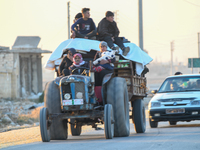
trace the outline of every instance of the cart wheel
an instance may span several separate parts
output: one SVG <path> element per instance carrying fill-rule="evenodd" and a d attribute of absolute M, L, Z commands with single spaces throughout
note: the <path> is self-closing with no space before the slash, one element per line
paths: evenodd
<path fill-rule="evenodd" d="M 45 107 L 41 109 L 40 112 L 40 129 L 41 137 L 43 142 L 49 142 L 50 140 L 50 135 L 48 122 L 49 116 L 48 111 L 46 107 Z"/>
<path fill-rule="evenodd" d="M 106 139 L 112 139 L 114 135 L 114 120 L 113 109 L 111 104 L 106 104 L 104 107 L 104 127 L 105 135 Z"/>

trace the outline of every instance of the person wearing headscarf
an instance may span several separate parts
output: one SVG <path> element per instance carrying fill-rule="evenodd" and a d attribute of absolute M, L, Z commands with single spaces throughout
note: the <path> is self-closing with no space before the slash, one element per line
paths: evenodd
<path fill-rule="evenodd" d="M 76 53 L 73 57 L 73 63 L 70 67 L 69 66 L 70 74 L 79 74 L 79 75 L 86 69 L 84 68 L 89 68 L 89 63 L 88 62 L 83 60 L 82 55 L 80 53 Z M 80 68 L 76 70 L 73 70 L 77 68 Z"/>
<path fill-rule="evenodd" d="M 73 48 L 68 48 L 70 49 L 67 49 L 64 51 L 62 56 L 63 58 L 59 66 L 58 72 L 59 76 L 66 76 L 70 75 L 69 66 L 71 66 L 73 62 L 73 57 L 76 52 L 77 51 Z"/>

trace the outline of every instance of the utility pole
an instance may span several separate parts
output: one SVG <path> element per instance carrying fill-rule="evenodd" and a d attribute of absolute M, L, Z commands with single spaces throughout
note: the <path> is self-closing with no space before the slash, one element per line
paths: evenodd
<path fill-rule="evenodd" d="M 172 41 L 171 44 L 171 75 L 173 75 L 173 57 L 174 45 L 174 41 Z"/>
<path fill-rule="evenodd" d="M 117 24 L 118 22 L 118 14 L 119 10 L 117 10 L 113 12 L 114 14 L 114 19 Z"/>
<path fill-rule="evenodd" d="M 198 34 L 198 56 L 200 59 L 200 31 Z"/>
<path fill-rule="evenodd" d="M 67 2 L 68 18 L 68 39 L 70 39 L 70 1 Z"/>
<path fill-rule="evenodd" d="M 138 8 L 139 12 L 139 46 L 143 51 L 143 15 L 142 11 L 143 13 L 142 8 L 142 0 L 138 0 L 138 2 L 139 6 L 138 4 L 139 10 Z"/>
<path fill-rule="evenodd" d="M 198 32 L 198 58 L 200 58 L 200 32 Z M 200 73 L 199 68 L 198 69 L 198 73 Z"/>

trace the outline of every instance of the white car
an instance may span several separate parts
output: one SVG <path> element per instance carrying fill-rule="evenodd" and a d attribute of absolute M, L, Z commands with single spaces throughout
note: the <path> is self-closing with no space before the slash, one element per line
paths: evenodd
<path fill-rule="evenodd" d="M 194 120 L 200 120 L 200 74 L 194 74 L 190 75 L 179 75 L 167 77 L 159 89 L 151 92 L 155 94 L 153 97 L 150 101 L 148 106 L 149 118 L 150 127 L 152 128 L 156 128 L 158 126 L 158 122 L 163 121 L 169 121 L 170 125 L 175 125 L 179 121 L 186 121 L 188 122 Z"/>

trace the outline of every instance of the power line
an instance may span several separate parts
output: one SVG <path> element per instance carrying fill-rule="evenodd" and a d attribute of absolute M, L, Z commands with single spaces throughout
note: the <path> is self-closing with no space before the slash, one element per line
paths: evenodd
<path fill-rule="evenodd" d="M 121 19 L 127 22 L 128 22 L 133 25 L 137 25 L 135 24 L 129 20 L 123 17 L 120 17 L 117 19 L 121 20 Z"/>
<path fill-rule="evenodd" d="M 127 15 L 122 12 L 120 12 L 119 15 L 123 15 L 123 17 L 128 18 L 126 19 L 132 22 L 135 22 L 137 24 L 139 23 L 137 22 L 133 19 L 129 18 Z"/>
<path fill-rule="evenodd" d="M 117 10 L 113 12 L 114 14 L 114 19 L 117 24 L 118 22 L 118 14 L 119 10 Z"/>
<path fill-rule="evenodd" d="M 67 27 L 66 24 L 67 26 L 67 21 L 62 28 L 61 29 L 61 30 L 56 33 L 47 43 L 48 43 L 61 33 L 62 30 Z"/>
<path fill-rule="evenodd" d="M 190 4 L 195 6 L 200 7 L 200 5 L 197 5 L 193 3 L 186 0 L 183 0 L 186 2 Z"/>
<path fill-rule="evenodd" d="M 71 4 L 74 5 L 79 8 L 82 8 L 81 6 L 77 5 L 78 4 L 70 1 Z M 81 10 L 82 9 L 80 9 L 80 10 Z"/>

